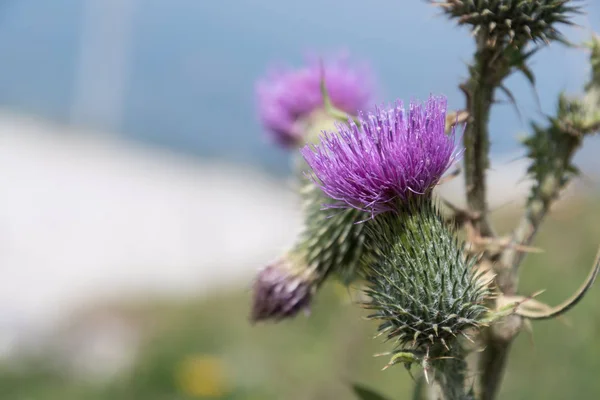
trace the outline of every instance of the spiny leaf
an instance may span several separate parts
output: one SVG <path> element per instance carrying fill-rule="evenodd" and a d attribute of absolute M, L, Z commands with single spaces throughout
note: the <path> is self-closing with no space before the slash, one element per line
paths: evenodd
<path fill-rule="evenodd" d="M 508 97 L 511 103 L 514 107 L 515 111 L 517 114 L 520 120 L 522 120 L 522 116 L 520 112 L 519 108 L 517 104 L 516 99 L 513 94 L 506 86 L 502 84 L 502 85 L 499 86 L 500 90 Z"/>

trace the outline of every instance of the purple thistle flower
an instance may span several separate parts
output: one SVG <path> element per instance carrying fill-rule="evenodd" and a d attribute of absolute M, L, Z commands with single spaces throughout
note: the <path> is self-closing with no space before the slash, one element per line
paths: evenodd
<path fill-rule="evenodd" d="M 315 282 L 309 270 L 294 272 L 291 260 L 284 258 L 268 266 L 259 273 L 254 285 L 254 291 L 251 321 L 256 322 L 269 319 L 278 320 L 292 317 L 303 310 L 308 312 L 311 299 L 315 289 Z"/>
<path fill-rule="evenodd" d="M 411 102 L 407 115 L 400 100 L 393 108 L 378 108 L 375 113 L 369 113 L 366 117 L 361 113 L 359 117 L 360 128 L 351 119 L 347 124 L 337 124 L 337 133 L 324 133 L 321 137 L 320 144 L 315 146 L 307 145 L 301 149 L 302 155 L 313 171 L 312 180 L 322 189 L 325 194 L 338 202 L 327 207 L 352 207 L 375 214 L 397 209 L 398 203 L 406 202 L 411 196 L 425 195 L 433 188 L 457 156 L 454 141 L 454 128 L 449 136 L 445 134 L 445 125 L 447 105 L 446 98 L 431 96 L 425 104 Z"/>
<path fill-rule="evenodd" d="M 323 107 L 323 100 L 320 87 L 321 75 L 323 70 L 327 92 L 332 102 L 335 107 L 350 114 L 354 114 L 359 110 L 365 108 L 369 102 L 372 94 L 372 81 L 370 74 L 366 68 L 354 68 L 348 62 L 347 57 L 338 57 L 331 61 L 324 62 L 322 68 L 319 59 L 311 60 L 305 67 L 297 69 L 286 69 L 273 72 L 258 82 L 256 88 L 259 115 L 261 122 L 265 127 L 274 141 L 285 147 L 292 147 L 302 144 L 305 133 L 301 123 L 303 119 L 309 117 L 311 113 Z"/>

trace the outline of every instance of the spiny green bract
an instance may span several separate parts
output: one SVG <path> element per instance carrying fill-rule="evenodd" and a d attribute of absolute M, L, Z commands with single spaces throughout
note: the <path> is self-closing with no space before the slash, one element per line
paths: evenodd
<path fill-rule="evenodd" d="M 569 19 L 572 14 L 580 12 L 580 7 L 574 4 L 579 0 L 443 0 L 432 2 L 442 8 L 447 15 L 458 20 L 459 25 L 470 25 L 474 31 L 486 31 L 489 36 L 497 39 L 512 42 L 515 37 L 522 37 L 536 41 L 564 40 L 562 34 L 555 29 L 555 25 L 559 23 L 570 25 L 574 24 Z"/>
<path fill-rule="evenodd" d="M 593 35 L 592 38 L 586 45 L 590 50 L 591 78 L 586 86 L 586 90 L 589 90 L 595 87 L 598 90 L 600 90 L 600 36 L 596 35 Z"/>
<path fill-rule="evenodd" d="M 321 192 L 313 183 L 308 182 L 302 187 L 304 219 L 304 230 L 293 252 L 303 255 L 307 265 L 317 270 L 321 274 L 335 273 L 345 284 L 349 284 L 354 280 L 361 265 L 361 260 L 365 252 L 365 242 L 367 238 L 365 234 L 366 223 L 357 223 L 370 218 L 367 213 L 354 209 L 322 209 L 322 205 L 332 201 Z"/>
<path fill-rule="evenodd" d="M 369 247 L 372 253 L 365 277 L 368 283 L 367 293 L 371 299 L 364 307 L 376 311 L 368 317 L 382 321 L 377 331 L 386 335 L 388 340 L 395 339 L 399 348 L 425 349 L 450 346 L 450 340 L 462 333 L 468 328 L 480 326 L 479 320 L 487 310 L 484 303 L 488 295 L 487 286 L 473 270 L 475 259 L 465 259 L 460 245 L 453 231 L 445 222 L 437 207 L 428 200 L 422 200 L 409 206 L 404 211 L 397 213 L 387 213 L 376 217 L 368 226 L 369 233 L 378 239 L 371 241 Z"/>
<path fill-rule="evenodd" d="M 533 160 L 527 171 L 529 176 L 535 180 L 530 199 L 538 198 L 545 202 L 551 201 L 558 192 L 558 189 L 563 188 L 573 176 L 577 175 L 579 171 L 572 161 L 575 152 L 581 145 L 585 136 L 595 134 L 600 130 L 600 92 L 592 86 L 582 98 L 570 98 L 564 95 L 560 96 L 556 117 L 548 118 L 548 125 L 544 127 L 535 123 L 530 124 L 534 133 L 523 141 L 527 149 L 527 157 Z"/>
<path fill-rule="evenodd" d="M 545 127 L 535 123 L 531 124 L 533 134 L 524 140 L 524 144 L 527 148 L 527 157 L 533 160 L 527 171 L 529 176 L 535 180 L 529 200 L 539 199 L 547 205 L 557 194 L 559 189 L 563 188 L 573 176 L 578 175 L 578 170 L 572 161 L 575 152 L 581 145 L 585 136 L 600 132 L 600 38 L 594 35 L 588 46 L 590 50 L 591 76 L 583 96 L 577 97 L 569 97 L 563 94 L 560 95 L 555 117 L 549 117 Z"/>
<path fill-rule="evenodd" d="M 555 189 L 548 193 L 544 188 L 544 182 L 551 179 L 554 187 L 560 188 L 564 187 L 571 177 L 578 174 L 578 169 L 571 162 L 571 157 L 575 149 L 579 146 L 580 138 L 564 133 L 558 126 L 556 122 L 550 121 L 550 126 L 545 128 L 535 123 L 531 124 L 533 131 L 533 135 L 524 140 L 524 144 L 527 148 L 527 156 L 532 161 L 527 171 L 528 174 L 535 182 L 532 188 L 529 200 L 540 198 L 545 202 L 549 202 L 554 199 L 555 193 Z"/>

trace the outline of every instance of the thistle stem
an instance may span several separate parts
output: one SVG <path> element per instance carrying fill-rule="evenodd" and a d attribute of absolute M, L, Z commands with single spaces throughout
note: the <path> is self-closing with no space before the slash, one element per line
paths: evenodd
<path fill-rule="evenodd" d="M 439 384 L 445 400 L 473 400 L 474 398 L 471 392 L 466 389 L 466 383 L 468 370 L 467 363 L 464 358 L 464 354 L 451 359 L 445 360 L 439 369 L 436 374 L 436 381 Z"/>
<path fill-rule="evenodd" d="M 487 121 L 489 118 L 491 95 L 489 88 L 479 87 L 479 85 L 473 85 L 474 89 L 467 98 L 468 107 L 470 111 L 471 119 L 467 126 L 464 134 L 466 191 L 467 195 L 468 208 L 482 216 L 479 225 L 479 229 L 484 236 L 491 236 L 492 230 L 486 215 L 487 210 L 486 193 L 485 171 L 488 167 L 489 162 L 488 157 L 489 144 L 487 126 Z"/>
<path fill-rule="evenodd" d="M 486 340 L 488 346 L 485 351 L 481 354 L 479 361 L 479 365 L 482 372 L 480 379 L 480 400 L 490 400 L 494 399 L 497 393 L 503 376 L 506 363 L 512 342 L 512 337 L 506 338 L 506 340 L 502 340 L 495 334 L 495 338 Z M 520 328 L 521 321 L 518 317 L 515 321 Z"/>
<path fill-rule="evenodd" d="M 486 182 L 486 170 L 489 166 L 489 138 L 488 123 L 495 89 L 499 84 L 504 74 L 498 74 L 492 70 L 491 63 L 498 54 L 491 48 L 487 47 L 485 35 L 480 34 L 478 38 L 478 50 L 475 56 L 475 63 L 470 69 L 470 78 L 461 88 L 465 94 L 466 100 L 466 109 L 469 119 L 463 136 L 466 192 L 468 208 L 481 217 L 476 226 L 482 236 L 494 236 L 494 232 L 487 215 Z"/>
<path fill-rule="evenodd" d="M 424 376 L 420 376 L 417 380 L 414 387 L 412 398 L 412 400 L 428 400 L 429 396 L 429 389 L 425 380 Z"/>
<path fill-rule="evenodd" d="M 475 55 L 474 63 L 470 68 L 470 78 L 461 88 L 465 94 L 467 102 L 467 110 L 470 118 L 464 133 L 463 140 L 465 151 L 464 155 L 466 192 L 467 202 L 470 212 L 480 217 L 475 222 L 477 233 L 484 237 L 494 237 L 495 233 L 489 220 L 487 202 L 486 179 L 486 170 L 489 166 L 489 149 L 490 145 L 488 127 L 491 108 L 494 101 L 494 91 L 501 85 L 502 81 L 510 72 L 510 68 L 503 56 L 502 46 L 490 45 L 486 31 L 481 31 L 477 36 L 477 51 Z M 513 337 L 508 338 L 508 344 L 496 339 L 496 335 L 490 334 L 486 344 L 487 348 L 481 356 L 479 366 L 482 373 L 480 377 L 480 387 L 483 399 L 490 400 L 494 398 L 497 389 L 502 378 L 510 342 Z"/>
<path fill-rule="evenodd" d="M 581 142 L 578 137 L 570 137 L 566 132 L 563 138 L 572 140 L 564 140 L 562 144 L 562 152 L 549 164 L 554 167 L 537 186 L 529 200 L 524 214 L 513 234 L 512 243 L 516 245 L 529 246 L 533 241 L 540 226 L 554 201 L 558 198 L 560 191 L 565 187 L 566 183 L 563 179 L 564 173 Z M 518 269 L 527 253 L 517 251 L 514 246 L 509 246 L 502 255 L 501 264 L 502 268 L 498 271 L 497 281 L 504 293 L 512 294 L 516 293 L 518 281 Z"/>

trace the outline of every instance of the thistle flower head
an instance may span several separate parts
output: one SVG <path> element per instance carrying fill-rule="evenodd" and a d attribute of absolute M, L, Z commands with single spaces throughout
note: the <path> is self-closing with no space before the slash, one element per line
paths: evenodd
<path fill-rule="evenodd" d="M 312 296 L 315 289 L 313 276 L 307 268 L 303 270 L 296 268 L 292 259 L 285 257 L 261 270 L 255 282 L 253 290 L 254 292 L 251 319 L 254 322 L 271 319 L 278 320 L 292 317 L 303 310 L 308 311 Z"/>
<path fill-rule="evenodd" d="M 286 69 L 273 72 L 257 83 L 256 90 L 259 116 L 262 123 L 274 141 L 285 147 L 292 147 L 303 143 L 304 130 L 302 124 L 304 120 L 323 107 L 323 99 L 320 86 L 321 78 L 325 80 L 326 89 L 333 104 L 337 109 L 353 114 L 367 106 L 372 95 L 372 82 L 369 72 L 364 68 L 358 68 L 350 65 L 346 57 L 339 57 L 330 61 L 322 63 L 318 60 L 311 60 L 306 66 L 296 69 Z"/>
<path fill-rule="evenodd" d="M 456 157 L 453 129 L 450 135 L 445 135 L 446 101 L 445 97 L 430 97 L 426 103 L 411 102 L 408 114 L 400 101 L 393 108 L 378 108 L 375 113 L 359 116 L 359 125 L 353 122 L 337 125 L 338 133 L 325 133 L 321 138 L 320 144 L 315 146 L 307 145 L 300 151 L 313 172 L 313 180 L 325 194 L 337 202 L 329 207 L 352 207 L 375 214 L 396 209 L 398 203 L 406 202 L 410 197 L 424 195 L 432 189 Z"/>

